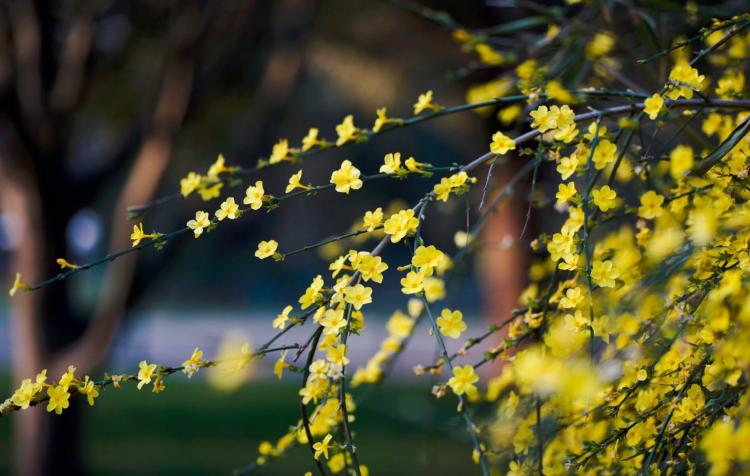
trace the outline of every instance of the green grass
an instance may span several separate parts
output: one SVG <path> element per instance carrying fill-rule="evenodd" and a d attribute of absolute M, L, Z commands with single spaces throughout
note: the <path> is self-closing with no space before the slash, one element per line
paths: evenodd
<path fill-rule="evenodd" d="M 85 410 L 85 461 L 90 474 L 113 475 L 152 474 L 167 475 L 213 475 L 228 474 L 254 460 L 258 444 L 264 439 L 274 439 L 300 418 L 295 386 L 273 382 L 251 382 L 235 393 L 227 394 L 218 393 L 199 380 L 187 381 L 178 377 L 169 381 L 165 393 L 157 395 L 128 386 L 120 390 L 107 389 L 97 401 L 97 406 Z M 373 475 L 429 474 L 436 475 L 465 474 L 471 451 L 462 422 L 455 412 L 455 402 L 447 397 L 438 402 L 429 396 L 429 389 L 387 385 L 371 394 L 357 410 L 353 426 L 360 461 L 369 466 Z M 256 475 L 301 475 L 312 468 L 308 447 L 296 447 L 282 458 L 260 468 Z M 12 450 L 10 418 L 1 418 L 0 423 L 0 470 L 7 473 Z"/>

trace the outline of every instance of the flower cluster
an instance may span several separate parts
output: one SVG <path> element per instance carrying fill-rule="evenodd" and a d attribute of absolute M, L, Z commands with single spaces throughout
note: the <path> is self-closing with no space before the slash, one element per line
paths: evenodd
<path fill-rule="evenodd" d="M 492 35 L 457 27 L 453 37 L 497 78 L 469 89 L 470 104 L 447 108 L 437 103 L 432 90 L 419 96 L 410 119 L 391 118 L 380 107 L 372 130 L 357 127 L 351 114 L 336 126 L 337 140 L 328 142 L 312 127 L 298 149 L 282 138 L 262 166 L 298 161 L 318 151 L 366 141 L 371 135 L 469 109 L 499 121 L 485 154 L 462 165 L 424 163 L 395 151 L 384 156 L 377 175 L 365 175 L 348 159 L 332 170 L 328 184 L 304 184 L 301 169 L 290 177 L 283 196 L 270 195 L 260 179 L 246 186 L 243 210 L 233 196 L 222 196 L 224 179 L 238 172 L 220 156 L 204 176 L 191 172 L 180 184 L 183 197 L 197 191 L 203 199 L 224 198 L 213 214 L 198 209 L 182 231 L 146 234 L 140 222 L 130 235 L 136 249 L 162 243 L 183 232 L 198 238 L 222 223 L 262 209 L 271 211 L 286 199 L 334 189 L 344 200 L 370 179 L 425 180 L 444 172 L 415 204 L 368 209 L 348 232 L 284 254 L 274 238 L 258 242 L 255 257 L 280 261 L 299 252 L 337 244 L 326 258 L 327 272 L 315 275 L 296 302 L 285 304 L 268 324 L 279 332 L 255 353 L 243 346 L 230 367 L 243 370 L 255 356 L 281 350 L 272 368 L 275 376 L 301 373 L 301 415 L 276 442 L 263 441 L 255 463 L 266 464 L 296 444 L 309 446 L 315 466 L 363 474 L 351 431 L 361 386 L 381 382 L 425 318 L 440 355 L 438 362 L 413 367 L 416 375 L 434 376 L 433 396 L 454 398 L 472 441 L 472 459 L 484 472 L 622 474 L 740 473 L 750 471 L 750 453 L 743 444 L 750 435 L 750 346 L 750 182 L 750 104 L 745 85 L 749 14 L 715 22 L 695 35 L 641 62 L 641 67 L 660 57 L 668 65 L 658 83 L 636 88 L 648 75 L 631 78 L 614 55 L 621 49 L 616 32 L 585 29 L 593 9 L 564 10 L 577 19 L 569 25 L 552 25 L 536 38 L 534 58 L 519 59 L 488 40 Z M 455 265 L 483 248 L 515 246 L 515 237 L 501 243 L 478 239 L 492 215 L 523 181 L 529 180 L 527 219 L 536 214 L 540 233 L 531 239 L 527 283 L 512 314 L 477 336 L 470 331 L 471 311 L 444 303 L 448 281 L 468 267 Z M 1 414 L 47 402 L 47 411 L 59 413 L 69 407 L 72 394 L 83 394 L 92 406 L 102 387 L 131 380 L 158 393 L 165 389 L 165 377 L 180 371 L 191 377 L 202 368 L 228 363 L 226 359 L 206 360 L 198 347 L 181 366 L 172 368 L 141 360 L 137 373 L 78 380 L 72 366 L 54 383 L 47 383 L 47 371 L 26 379 L 0 409 Z M 395 304 L 385 326 L 387 335 L 365 364 L 350 372 L 351 352 L 384 283 L 399 287 L 406 306 Z M 455 249 L 426 241 L 422 224 L 436 213 L 450 211 L 458 196 L 466 198 L 466 229 L 455 230 Z M 483 207 L 496 162 L 520 161 L 517 173 Z M 305 341 L 273 348 L 271 344 L 297 326 L 310 329 Z M 381 251 L 394 242 L 409 254 L 400 261 L 385 262 Z M 91 267 L 59 259 L 62 278 Z M 25 284 L 18 274 L 10 293 L 41 288 Z M 548 49 L 567 51 L 577 59 L 561 63 Z M 482 191 L 475 176 L 490 161 Z M 499 361 L 483 382 L 478 368 Z M 379 240 L 372 249 L 359 249 L 367 239 Z M 702 46 L 693 56 L 686 50 L 702 41 Z M 612 78 L 629 89 L 614 89 Z M 687 14 L 697 14 L 691 1 Z"/>

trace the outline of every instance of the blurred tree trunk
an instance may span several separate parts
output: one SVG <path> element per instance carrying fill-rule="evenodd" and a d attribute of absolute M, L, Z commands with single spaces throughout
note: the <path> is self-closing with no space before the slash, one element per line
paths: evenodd
<path fill-rule="evenodd" d="M 28 282 L 37 282 L 56 273 L 54 259 L 68 255 L 66 231 L 69 221 L 78 210 L 87 205 L 99 183 L 75 184 L 69 180 L 67 154 L 71 151 L 66 132 L 70 125 L 65 122 L 72 106 L 78 103 L 84 71 L 91 47 L 93 17 L 84 14 L 70 25 L 58 64 L 42 46 L 57 28 L 43 23 L 46 12 L 39 16 L 32 2 L 11 3 L 8 10 L 14 47 L 16 105 L 19 116 L 6 124 L 2 154 L 2 202 L 4 211 L 21 221 L 21 242 L 13 256 L 12 265 Z M 69 365 L 77 366 L 79 377 L 94 371 L 106 356 L 124 311 L 135 267 L 135 256 L 128 256 L 107 267 L 93 315 L 87 318 L 74 311 L 68 281 L 45 289 L 34 295 L 25 293 L 12 301 L 13 362 L 16 379 L 32 376 L 43 368 L 47 368 L 49 381 L 56 381 Z M 170 39 L 173 45 L 163 64 L 163 76 L 138 154 L 116 202 L 117 212 L 113 218 L 110 251 L 129 247 L 129 227 L 124 210 L 126 204 L 146 202 L 152 197 L 169 160 L 173 135 L 182 124 L 192 89 L 193 67 L 191 53 L 201 32 L 201 13 L 194 4 L 188 4 L 176 19 Z M 15 472 L 21 475 L 82 474 L 80 399 L 72 399 L 70 409 L 61 415 L 48 414 L 42 406 L 17 414 L 15 422 Z M 50 79 L 45 72 L 52 69 L 58 70 Z"/>
<path fill-rule="evenodd" d="M 481 251 L 478 257 L 478 266 L 483 297 L 484 312 L 491 324 L 500 324 L 510 317 L 513 310 L 519 305 L 518 298 L 522 291 L 525 283 L 528 258 L 521 235 L 524 221 L 524 204 L 515 193 L 512 198 L 501 205 L 488 219 L 481 237 Z M 497 173 L 495 194 L 502 190 L 513 174 L 513 167 L 504 166 Z M 488 365 L 486 372 L 495 376 L 498 366 L 502 365 L 501 360 L 496 360 L 494 365 Z M 492 345 L 500 344 L 507 333 L 507 328 L 493 339 Z M 488 202 L 492 202 L 491 196 Z"/>
<path fill-rule="evenodd" d="M 56 274 L 55 259 L 68 256 L 66 231 L 71 218 L 82 208 L 90 205 L 105 184 L 118 176 L 124 165 L 120 159 L 92 179 L 73 179 L 68 169 L 71 150 L 69 135 L 73 118 L 88 83 L 97 17 L 96 4 L 82 5 L 69 17 L 53 16 L 66 9 L 56 2 L 12 0 L 0 7 L 0 183 L 0 207 L 18 220 L 21 242 L 12 255 L 11 269 L 20 272 L 25 282 L 36 283 Z M 153 93 L 142 95 L 151 105 L 130 136 L 137 138 L 137 145 L 116 155 L 127 159 L 134 149 L 135 155 L 114 203 L 108 251 L 118 251 L 130 246 L 126 206 L 148 202 L 154 194 L 172 156 L 174 137 L 198 102 L 216 92 L 211 86 L 225 73 L 244 66 L 235 64 L 237 53 L 261 55 L 260 73 L 244 85 L 253 93 L 259 114 L 274 114 L 286 106 L 301 64 L 303 38 L 310 25 L 313 3 L 305 0 L 253 1 L 223 11 L 217 3 L 194 0 L 172 5 L 160 43 L 153 50 L 164 51 Z M 129 302 L 148 287 L 134 285 L 136 255 L 128 255 L 108 264 L 101 280 L 97 300 L 91 315 L 80 315 L 73 305 L 70 280 L 33 293 L 20 293 L 11 300 L 14 384 L 48 368 L 48 381 L 56 382 L 69 365 L 74 365 L 80 378 L 97 370 L 107 356 Z M 70 408 L 60 415 L 47 413 L 42 405 L 14 415 L 14 473 L 25 476 L 83 473 L 81 399 L 73 397 Z M 270 36 L 272 46 L 257 40 Z"/>

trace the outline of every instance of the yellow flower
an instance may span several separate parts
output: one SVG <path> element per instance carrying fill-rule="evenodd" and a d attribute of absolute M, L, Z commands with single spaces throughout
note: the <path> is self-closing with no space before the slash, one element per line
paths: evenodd
<path fill-rule="evenodd" d="M 332 277 L 336 278 L 335 277 L 345 269 L 351 269 L 346 266 L 346 256 L 340 256 L 329 265 L 329 270 L 332 271 Z"/>
<path fill-rule="evenodd" d="M 165 383 L 162 377 L 161 376 L 157 376 L 154 381 L 152 387 L 152 393 L 157 394 L 158 394 L 164 391 L 166 387 Z"/>
<path fill-rule="evenodd" d="M 563 157 L 560 161 L 556 168 L 557 172 L 560 173 L 562 179 L 566 180 L 574 174 L 577 168 L 579 163 L 578 159 L 574 154 L 570 157 Z"/>
<path fill-rule="evenodd" d="M 188 228 L 193 230 L 194 236 L 196 239 L 203 233 L 204 229 L 208 228 L 211 224 L 208 213 L 204 211 L 197 211 L 194 219 L 189 220 L 186 225 Z"/>
<path fill-rule="evenodd" d="M 664 196 L 658 194 L 651 190 L 640 196 L 640 201 L 641 205 L 638 209 L 638 215 L 645 219 L 652 219 L 661 216 L 663 212 L 662 205 L 665 199 Z"/>
<path fill-rule="evenodd" d="M 377 117 L 373 126 L 372 131 L 376 133 L 380 131 L 385 125 L 392 124 L 397 124 L 403 122 L 399 119 L 395 119 L 387 117 L 387 109 L 384 107 L 376 110 Z"/>
<path fill-rule="evenodd" d="M 75 269 L 79 268 L 79 266 L 75 264 L 69 262 L 65 259 L 63 258 L 57 258 L 56 262 L 61 268 L 62 269 L 67 269 L 65 268 L 71 269 Z"/>
<path fill-rule="evenodd" d="M 378 256 L 373 256 L 368 253 L 364 253 L 357 262 L 355 269 L 360 272 L 363 280 L 367 281 L 371 280 L 377 283 L 382 283 L 383 277 L 382 273 L 388 269 L 388 265 L 382 261 L 382 258 Z"/>
<path fill-rule="evenodd" d="M 306 290 L 304 295 L 298 301 L 301 305 L 301 309 L 305 309 L 313 304 L 320 298 L 322 289 L 324 285 L 324 281 L 320 275 L 317 275 L 313 280 L 311 284 Z"/>
<path fill-rule="evenodd" d="M 455 232 L 453 239 L 454 243 L 457 248 L 463 248 L 469 245 L 473 240 L 472 234 L 465 232 L 467 231 L 459 230 Z"/>
<path fill-rule="evenodd" d="M 203 351 L 196 347 L 188 360 L 184 361 L 182 364 L 183 369 L 182 371 L 190 378 L 201 368 L 202 364 Z"/>
<path fill-rule="evenodd" d="M 517 104 L 514 104 L 502 109 L 497 113 L 497 117 L 503 125 L 509 125 L 513 123 L 521 114 L 523 110 L 521 106 Z"/>
<path fill-rule="evenodd" d="M 420 245 L 415 251 L 411 261 L 412 265 L 424 271 L 426 276 L 429 276 L 433 274 L 433 269 L 439 266 L 445 254 L 433 245 L 426 246 Z"/>
<path fill-rule="evenodd" d="M 569 128 L 575 124 L 575 114 L 573 110 L 567 105 L 558 106 L 554 105 L 550 108 L 551 112 L 556 113 L 557 117 L 557 129 L 564 129 Z"/>
<path fill-rule="evenodd" d="M 239 205 L 235 201 L 234 197 L 229 197 L 223 201 L 218 210 L 216 210 L 215 215 L 218 220 L 221 221 L 226 218 L 233 220 L 239 217 Z"/>
<path fill-rule="evenodd" d="M 593 203 L 603 212 L 605 212 L 616 207 L 617 205 L 617 193 L 607 185 L 605 185 L 600 188 L 591 192 L 593 199 Z"/>
<path fill-rule="evenodd" d="M 75 375 L 76 367 L 70 365 L 65 373 L 61 377 L 58 384 L 62 387 L 68 388 L 75 380 Z"/>
<path fill-rule="evenodd" d="M 519 78 L 523 80 L 529 80 L 539 71 L 539 67 L 537 61 L 532 58 L 526 60 L 522 63 L 517 66 L 515 71 Z"/>
<path fill-rule="evenodd" d="M 463 319 L 462 314 L 460 310 L 452 311 L 446 308 L 442 310 L 441 315 L 435 320 L 441 333 L 442 334 L 453 339 L 458 339 L 463 331 L 467 330 L 467 326 Z"/>
<path fill-rule="evenodd" d="M 337 146 L 341 146 L 346 143 L 357 138 L 358 129 L 356 127 L 353 122 L 353 116 L 348 114 L 340 124 L 336 126 L 336 130 L 338 137 L 336 144 Z"/>
<path fill-rule="evenodd" d="M 303 171 L 299 170 L 298 172 L 292 175 L 289 179 L 288 184 L 285 190 L 285 193 L 289 193 L 298 188 L 304 190 L 308 190 L 312 187 L 301 183 L 301 180 Z"/>
<path fill-rule="evenodd" d="M 702 124 L 702 130 L 708 137 L 712 136 L 720 131 L 724 119 L 722 115 L 718 113 L 709 113 L 706 117 Z"/>
<path fill-rule="evenodd" d="M 207 176 L 212 179 L 216 179 L 221 173 L 227 172 L 231 172 L 233 170 L 230 168 L 225 166 L 225 159 L 223 155 L 219 154 L 216 160 L 210 167 L 207 173 Z"/>
<path fill-rule="evenodd" d="M 32 288 L 27 284 L 22 282 L 20 273 L 16 273 L 16 274 L 13 286 L 9 290 L 9 296 L 13 297 L 19 290 L 28 291 Z"/>
<path fill-rule="evenodd" d="M 344 298 L 346 302 L 352 305 L 354 309 L 359 310 L 366 304 L 372 303 L 372 289 L 361 284 L 358 284 L 354 286 L 349 286 L 344 289 Z"/>
<path fill-rule="evenodd" d="M 567 289 L 564 296 L 560 301 L 559 306 L 563 309 L 573 309 L 577 307 L 584 300 L 584 296 L 580 288 L 576 286 L 572 288 Z"/>
<path fill-rule="evenodd" d="M 739 95 L 745 90 L 745 75 L 740 71 L 727 70 L 722 78 L 718 80 L 718 85 L 715 91 L 722 99 L 731 99 L 732 96 Z"/>
<path fill-rule="evenodd" d="M 380 173 L 391 174 L 397 174 L 405 172 L 401 165 L 401 155 L 398 151 L 394 153 L 389 153 L 384 156 L 384 165 L 381 166 L 379 170 Z"/>
<path fill-rule="evenodd" d="M 285 362 L 286 354 L 287 356 L 287 352 L 285 349 L 280 355 L 279 359 L 274 363 L 274 368 L 273 372 L 280 381 L 283 375 L 283 370 L 291 366 Z"/>
<path fill-rule="evenodd" d="M 443 201 L 447 201 L 451 193 L 459 195 L 467 191 L 469 187 L 469 183 L 476 183 L 476 178 L 470 178 L 465 171 L 462 171 L 449 177 L 442 178 L 439 183 L 434 186 L 433 191 L 437 200 Z"/>
<path fill-rule="evenodd" d="M 282 139 L 273 146 L 271 154 L 269 158 L 269 164 L 275 164 L 281 162 L 285 160 L 289 160 L 289 148 L 287 139 Z"/>
<path fill-rule="evenodd" d="M 414 210 L 410 209 L 406 209 L 393 214 L 384 222 L 384 230 L 386 234 L 390 235 L 390 240 L 393 244 L 403 239 L 408 234 L 415 232 L 420 221 L 414 216 Z"/>
<path fill-rule="evenodd" d="M 140 390 L 143 386 L 151 383 L 153 377 L 156 370 L 157 364 L 148 364 L 146 360 L 142 360 L 139 364 L 139 371 L 137 375 L 138 382 L 137 387 Z"/>
<path fill-rule="evenodd" d="M 571 142 L 577 137 L 579 132 L 574 122 L 573 124 L 568 125 L 564 126 L 560 126 L 556 133 L 554 135 L 554 139 L 566 143 L 566 144 Z"/>
<path fill-rule="evenodd" d="M 329 444 L 332 438 L 332 434 L 327 434 L 321 442 L 317 442 L 313 444 L 313 448 L 315 452 L 314 457 L 317 461 L 321 455 L 324 455 L 327 460 L 328 458 L 328 451 L 333 445 Z"/>
<path fill-rule="evenodd" d="M 328 361 L 335 365 L 342 366 L 349 364 L 349 360 L 346 356 L 347 346 L 344 344 L 335 344 L 335 345 L 328 347 L 326 357 Z"/>
<path fill-rule="evenodd" d="M 154 239 L 159 237 L 159 233 L 145 234 L 143 228 L 143 224 L 139 223 L 138 225 L 134 225 L 132 234 L 129 236 L 132 241 L 132 246 L 134 247 L 138 246 L 143 239 Z"/>
<path fill-rule="evenodd" d="M 557 204 L 560 205 L 572 200 L 576 195 L 577 191 L 574 182 L 569 182 L 565 184 L 560 183 L 558 187 L 558 191 L 556 194 Z"/>
<path fill-rule="evenodd" d="M 367 211 L 364 216 L 363 221 L 363 226 L 367 229 L 368 233 L 373 231 L 380 226 L 383 221 L 384 215 L 381 207 L 379 207 L 373 211 Z"/>
<path fill-rule="evenodd" d="M 670 154 L 670 173 L 675 181 L 680 180 L 688 172 L 692 169 L 694 162 L 694 153 L 692 148 L 687 145 L 677 145 Z"/>
<path fill-rule="evenodd" d="M 496 50 L 489 45 L 485 43 L 478 43 L 473 50 L 478 54 L 480 61 L 490 66 L 496 66 L 501 64 L 504 59 L 501 53 Z"/>
<path fill-rule="evenodd" d="M 607 261 L 594 260 L 591 272 L 591 277 L 594 283 L 595 284 L 601 287 L 615 287 L 617 278 L 619 277 L 619 272 L 614 267 L 612 261 L 606 260 Z"/>
<path fill-rule="evenodd" d="M 254 255 L 260 259 L 264 259 L 274 255 L 276 253 L 278 246 L 278 242 L 274 240 L 264 240 L 259 243 Z"/>
<path fill-rule="evenodd" d="M 608 32 L 602 32 L 596 34 L 590 42 L 586 46 L 586 56 L 591 59 L 596 59 L 605 55 L 611 51 L 614 46 L 614 36 Z"/>
<path fill-rule="evenodd" d="M 89 405 L 92 406 L 94 405 L 94 399 L 99 396 L 99 392 L 98 388 L 93 381 L 90 380 L 89 376 L 85 376 L 85 378 L 82 384 L 78 389 L 80 393 L 86 395 L 87 400 Z"/>
<path fill-rule="evenodd" d="M 492 135 L 492 141 L 490 145 L 490 151 L 494 154 L 502 155 L 506 153 L 511 150 L 515 150 L 516 146 L 515 140 L 503 134 L 503 133 L 499 131 Z"/>
<path fill-rule="evenodd" d="M 293 310 L 293 306 L 287 305 L 277 317 L 273 320 L 272 325 L 273 328 L 277 328 L 282 330 L 286 328 L 286 323 L 290 318 L 289 313 Z"/>
<path fill-rule="evenodd" d="M 694 90 L 700 90 L 705 77 L 699 74 L 698 70 L 683 62 L 680 62 L 674 66 L 669 75 L 669 86 L 666 95 L 673 100 L 682 97 L 689 99 L 693 97 Z"/>
<path fill-rule="evenodd" d="M 449 379 L 448 384 L 456 395 L 462 395 L 465 393 L 473 393 L 477 390 L 474 384 L 480 379 L 476 374 L 472 365 L 465 365 L 463 366 L 456 366 L 453 370 L 453 376 Z"/>
<path fill-rule="evenodd" d="M 423 169 L 430 166 L 430 164 L 420 162 L 416 161 L 414 157 L 409 157 L 404 163 L 404 164 L 409 172 L 429 175 L 429 172 L 427 172 Z"/>
<path fill-rule="evenodd" d="M 243 204 L 250 205 L 252 210 L 258 210 L 263 206 L 264 190 L 263 182 L 259 180 L 260 181 L 256 181 L 255 185 L 248 186 L 246 190 L 246 195 L 243 200 Z"/>
<path fill-rule="evenodd" d="M 562 83 L 556 80 L 550 80 L 546 86 L 546 91 L 547 97 L 560 103 L 573 103 L 575 100 L 574 96 L 562 85 Z"/>
<path fill-rule="evenodd" d="M 433 191 L 435 195 L 436 200 L 447 202 L 449 198 L 452 187 L 450 180 L 446 177 L 443 177 L 440 182 L 434 185 Z"/>
<path fill-rule="evenodd" d="M 429 90 L 429 91 L 419 95 L 418 100 L 414 105 L 413 110 L 414 115 L 418 115 L 427 109 L 438 110 L 442 108 L 433 102 L 433 91 Z"/>
<path fill-rule="evenodd" d="M 424 279 L 423 290 L 424 290 L 425 298 L 429 303 L 432 303 L 441 300 L 445 297 L 445 284 L 443 280 L 439 278 L 435 277 L 429 277 Z"/>
<path fill-rule="evenodd" d="M 317 128 L 310 128 L 307 135 L 302 139 L 302 151 L 307 151 L 311 149 L 317 145 L 323 145 L 325 142 L 318 139 L 319 131 Z"/>
<path fill-rule="evenodd" d="M 49 397 L 48 405 L 47 405 L 46 409 L 49 413 L 53 411 L 57 414 L 60 415 L 64 409 L 69 408 L 69 400 L 70 394 L 67 387 L 61 386 L 51 386 L 46 390 Z"/>
<path fill-rule="evenodd" d="M 597 170 L 602 170 L 609 164 L 615 162 L 617 153 L 617 145 L 607 139 L 602 139 L 597 145 L 593 154 L 592 160 Z"/>
<path fill-rule="evenodd" d="M 662 96 L 657 93 L 655 93 L 644 101 L 644 112 L 648 115 L 651 120 L 655 120 L 659 114 L 663 106 L 664 102 Z"/>
<path fill-rule="evenodd" d="M 180 180 L 180 192 L 183 197 L 187 197 L 201 185 L 202 176 L 196 173 L 191 171 L 188 175 Z"/>
<path fill-rule="evenodd" d="M 360 178 L 360 171 L 348 160 L 344 160 L 339 169 L 333 172 L 331 176 L 330 183 L 335 184 L 335 190 L 338 192 L 348 194 L 350 190 L 356 190 L 361 188 L 363 184 L 362 180 Z"/>
<path fill-rule="evenodd" d="M 543 133 L 553 129 L 557 127 L 557 121 L 559 110 L 554 109 L 550 110 L 547 106 L 541 105 L 535 111 L 531 111 L 530 115 L 533 119 L 530 127 L 537 129 Z"/>
<path fill-rule="evenodd" d="M 323 326 L 325 335 L 337 335 L 340 329 L 344 328 L 346 325 L 346 320 L 344 317 L 343 309 L 326 309 L 324 316 L 320 321 L 320 325 Z"/>
<path fill-rule="evenodd" d="M 417 272 L 413 271 L 409 271 L 405 277 L 400 280 L 401 285 L 403 294 L 414 294 L 418 293 L 422 291 L 424 287 L 424 280 L 425 276 L 422 271 Z"/>
<path fill-rule="evenodd" d="M 33 384 L 30 379 L 24 379 L 21 384 L 21 385 L 14 393 L 11 397 L 11 402 L 22 409 L 27 409 L 38 392 L 37 385 Z"/>
<path fill-rule="evenodd" d="M 223 182 L 219 182 L 212 185 L 206 185 L 199 188 L 198 192 L 202 200 L 208 201 L 219 196 L 223 186 Z"/>

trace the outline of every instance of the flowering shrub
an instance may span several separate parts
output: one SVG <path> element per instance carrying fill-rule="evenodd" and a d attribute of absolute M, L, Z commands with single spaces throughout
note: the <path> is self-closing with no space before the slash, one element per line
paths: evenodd
<path fill-rule="evenodd" d="M 258 242 L 254 257 L 282 262 L 287 257 L 363 234 L 374 242 L 372 248 L 351 249 L 331 262 L 298 297 L 267 324 L 279 332 L 255 351 L 246 345 L 231 356 L 208 360 L 199 348 L 180 366 L 141 362 L 135 373 L 81 378 L 72 366 L 56 381 L 45 370 L 26 380 L 0 407 L 2 415 L 43 403 L 49 412 L 63 413 L 76 393 L 94 405 L 104 386 L 117 388 L 130 382 L 158 393 L 165 390 L 167 378 L 180 372 L 189 377 L 205 367 L 222 366 L 239 370 L 266 354 L 278 354 L 273 373 L 280 379 L 299 372 L 301 418 L 277 439 L 261 444 L 257 458 L 243 473 L 283 456 L 291 445 L 309 445 L 315 472 L 368 474 L 366 461 L 359 461 L 353 430 L 358 388 L 382 382 L 419 324 L 425 320 L 443 355 L 438 362 L 415 363 L 415 375 L 438 375 L 434 398 L 454 398 L 475 451 L 466 459 L 483 473 L 719 473 L 750 472 L 750 397 L 747 390 L 750 355 L 750 298 L 745 294 L 750 278 L 749 102 L 745 83 L 750 37 L 750 14 L 710 20 L 691 2 L 669 31 L 676 36 L 664 50 L 652 26 L 656 13 L 639 7 L 605 4 L 529 9 L 541 13 L 483 30 L 467 30 L 445 14 L 409 4 L 416 12 L 445 26 L 464 50 L 477 58 L 467 69 L 492 71 L 497 78 L 469 88 L 467 104 L 444 106 L 432 90 L 418 96 L 410 118 L 389 117 L 386 107 L 378 109 L 371 129 L 346 116 L 327 140 L 313 127 L 297 148 L 284 138 L 253 168 L 230 164 L 222 155 L 202 174 L 191 170 L 180 182 L 180 196 L 188 200 L 197 194 L 206 204 L 177 231 L 145 233 L 142 213 L 166 199 L 133 208 L 132 248 L 81 266 L 58 258 L 62 273 L 40 284 L 25 284 L 18 274 L 10 292 L 34 291 L 139 249 L 160 247 L 187 234 L 197 239 L 249 214 L 281 211 L 288 200 L 311 199 L 320 192 L 339 193 L 342 201 L 375 180 L 429 180 L 434 188 L 409 208 L 362 210 L 362 218 L 349 231 L 296 250 L 285 250 L 283 236 Z M 454 266 L 477 250 L 486 220 L 527 179 L 531 184 L 529 212 L 558 215 L 530 245 L 534 257 L 528 284 L 512 314 L 477 337 L 468 335 L 462 312 L 441 305 Z M 362 170 L 348 159 L 333 167 L 328 184 L 305 183 L 302 170 L 293 170 L 284 192 L 267 190 L 255 176 L 274 166 L 298 165 L 326 150 L 364 143 L 384 133 L 468 110 L 497 115 L 498 129 L 487 141 L 487 153 L 461 164 L 432 164 L 398 152 L 387 154 L 378 170 Z M 365 365 L 352 370 L 347 357 L 373 300 L 372 289 L 383 282 L 386 270 L 397 271 L 405 302 L 393 303 L 385 340 Z M 472 204 L 470 227 L 457 233 L 455 253 L 437 249 L 421 231 L 433 205 L 467 194 Z M 520 162 L 515 176 L 488 200 L 488 188 L 497 163 Z M 552 170 L 555 199 L 534 200 L 541 169 Z M 497 38 L 525 30 L 534 31 L 548 23 L 546 32 L 528 33 L 522 48 L 504 50 Z M 401 263 L 386 263 L 379 255 L 390 244 L 406 245 L 410 257 Z M 280 344 L 293 327 L 307 327 L 310 336 L 304 342 Z M 487 382 L 481 382 L 476 370 L 492 361 L 502 362 Z M 653 44 L 645 45 L 625 34 L 633 28 L 645 33 Z M 592 30 L 589 25 L 601 16 L 607 20 L 607 31 Z M 232 186 L 253 176 L 241 197 Z M 502 335 L 499 346 L 488 343 Z"/>

